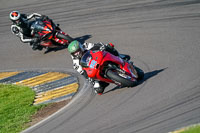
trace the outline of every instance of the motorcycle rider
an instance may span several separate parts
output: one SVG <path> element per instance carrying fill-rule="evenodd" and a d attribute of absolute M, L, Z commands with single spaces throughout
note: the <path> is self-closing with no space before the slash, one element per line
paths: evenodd
<path fill-rule="evenodd" d="M 79 41 L 75 40 L 76 41 L 71 42 L 68 47 L 68 51 L 71 55 L 73 62 L 73 66 L 75 70 L 76 70 L 87 79 L 88 79 L 89 82 L 92 83 L 94 89 L 97 94 L 101 95 L 103 93 L 105 88 L 110 84 L 102 81 L 99 81 L 89 78 L 86 72 L 86 71 L 83 70 L 81 64 L 80 66 L 80 61 L 82 57 L 88 50 L 93 50 L 91 51 L 98 50 L 98 51 L 101 50 L 101 51 L 105 50 L 116 56 L 118 56 L 125 60 L 130 60 L 130 56 L 129 55 L 119 54 L 117 50 L 115 49 L 113 44 L 112 43 L 104 44 L 100 42 L 98 43 L 85 43 L 81 44 Z"/>
<path fill-rule="evenodd" d="M 47 17 L 49 16 L 42 15 L 37 13 L 29 14 L 31 15 L 22 14 L 18 11 L 12 11 L 9 16 L 10 16 L 10 20 L 14 23 L 11 26 L 11 32 L 20 38 L 20 40 L 24 43 L 30 43 L 31 46 L 32 44 L 32 49 L 35 50 L 42 50 L 42 47 L 39 45 L 40 39 L 39 37 L 34 37 L 33 39 L 32 35 L 31 31 L 32 33 L 31 26 L 32 22 L 39 18 L 44 20 L 49 18 Z"/>

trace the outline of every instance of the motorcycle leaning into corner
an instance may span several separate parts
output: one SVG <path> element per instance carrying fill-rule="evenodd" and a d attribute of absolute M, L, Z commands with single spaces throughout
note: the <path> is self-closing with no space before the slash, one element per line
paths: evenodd
<path fill-rule="evenodd" d="M 89 50 L 83 55 L 80 61 L 80 64 L 86 72 L 89 78 L 105 82 L 109 83 L 113 83 L 119 86 L 124 87 L 133 87 L 137 85 L 138 85 L 138 81 L 143 79 L 144 75 L 144 71 L 139 68 L 133 65 L 133 63 L 129 61 L 124 60 L 122 56 L 121 57 L 112 55 L 112 54 L 104 50 L 100 51 L 93 51 Z"/>
<path fill-rule="evenodd" d="M 43 20 L 39 19 L 36 19 L 31 25 L 31 27 L 30 27 L 32 31 L 31 33 L 33 37 L 41 38 L 38 40 L 40 41 L 39 43 L 40 45 L 39 50 L 42 50 L 44 48 L 48 48 L 46 49 L 52 48 L 67 47 L 69 43 L 73 41 L 74 39 L 67 34 L 62 31 L 59 27 L 59 23 L 58 25 L 54 24 L 54 22 L 50 19 Z"/>

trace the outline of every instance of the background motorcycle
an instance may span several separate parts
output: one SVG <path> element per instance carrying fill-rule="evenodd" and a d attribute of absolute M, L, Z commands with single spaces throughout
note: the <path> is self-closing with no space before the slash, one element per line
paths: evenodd
<path fill-rule="evenodd" d="M 137 85 L 139 80 L 143 79 L 144 75 L 144 73 L 142 70 L 135 66 L 134 67 L 132 62 L 126 61 L 121 58 L 117 56 L 115 56 L 110 53 L 106 51 L 87 51 L 83 56 L 80 62 L 83 68 L 83 70 L 85 70 L 90 78 L 109 83 L 113 83 L 124 87 L 132 87 Z"/>
<path fill-rule="evenodd" d="M 40 42 L 39 50 L 42 50 L 44 48 L 55 48 L 59 47 L 68 46 L 68 44 L 74 40 L 74 39 L 67 34 L 62 31 L 59 27 L 59 25 L 55 25 L 51 19 L 41 20 L 42 19 L 38 19 L 31 24 L 32 33 L 31 33 L 33 37 L 40 38 Z"/>

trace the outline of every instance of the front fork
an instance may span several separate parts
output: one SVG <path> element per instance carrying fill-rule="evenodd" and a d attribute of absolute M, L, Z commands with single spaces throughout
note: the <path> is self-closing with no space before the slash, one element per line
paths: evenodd
<path fill-rule="evenodd" d="M 129 77 L 133 80 L 137 79 L 138 77 L 138 75 L 136 69 L 135 70 L 134 66 L 132 62 L 128 62 L 127 66 L 127 70 L 128 68 L 131 73 L 131 76 L 130 73 L 126 72 L 125 70 L 121 69 L 115 65 L 111 64 L 108 64 L 108 68 L 109 66 L 108 70 L 111 69 L 118 71 L 120 73 L 122 74 L 120 75 L 125 75 Z M 107 74 L 107 71 L 106 72 Z"/>
<path fill-rule="evenodd" d="M 129 67 L 131 72 L 137 80 L 138 76 L 136 69 L 134 67 L 133 62 L 129 62 Z"/>
<path fill-rule="evenodd" d="M 67 35 L 69 35 L 64 32 L 60 30 L 57 30 L 59 31 L 55 31 L 57 32 L 55 33 L 53 38 L 51 39 L 58 43 L 64 45 L 69 42 L 65 41 L 67 40 L 61 39 L 60 40 L 57 36 L 59 32 L 60 33 L 67 36 Z"/>

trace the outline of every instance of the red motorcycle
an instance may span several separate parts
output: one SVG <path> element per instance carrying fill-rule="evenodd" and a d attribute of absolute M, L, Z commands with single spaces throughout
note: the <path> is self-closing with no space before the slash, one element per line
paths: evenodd
<path fill-rule="evenodd" d="M 50 19 L 43 20 L 39 19 L 38 19 L 31 24 L 32 33 L 31 33 L 33 37 L 39 37 L 41 41 L 40 42 L 41 49 L 39 50 L 42 50 L 42 48 L 54 48 L 59 47 L 68 46 L 68 44 L 74 40 L 74 39 L 67 34 L 62 31 L 59 27 L 59 25 L 54 24 L 52 20 Z"/>
<path fill-rule="evenodd" d="M 87 51 L 83 56 L 81 59 L 80 63 L 83 68 L 83 70 L 85 70 L 90 78 L 105 82 L 109 83 L 113 83 L 124 87 L 132 87 L 137 85 L 139 80 L 143 79 L 144 75 L 144 72 L 140 69 L 132 64 L 131 62 L 123 60 L 123 59 L 117 56 L 115 56 L 110 53 L 106 51 Z"/>

